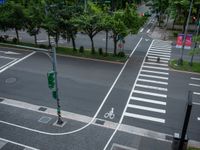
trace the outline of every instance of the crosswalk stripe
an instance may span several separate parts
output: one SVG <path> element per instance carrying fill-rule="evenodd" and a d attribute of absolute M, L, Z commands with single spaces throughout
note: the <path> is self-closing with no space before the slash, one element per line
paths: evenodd
<path fill-rule="evenodd" d="M 200 121 L 200 117 L 198 117 L 197 120 Z"/>
<path fill-rule="evenodd" d="M 170 58 L 166 58 L 160 57 L 160 59 L 166 60 L 170 60 Z M 157 59 L 157 57 L 153 56 L 149 56 L 148 54 L 148 58 L 152 58 Z"/>
<path fill-rule="evenodd" d="M 170 58 L 170 55 L 165 55 L 157 54 L 149 52 L 148 51 L 148 55 L 156 56 L 163 57 Z"/>
<path fill-rule="evenodd" d="M 150 89 L 158 90 L 163 91 L 167 91 L 167 88 L 163 88 L 159 87 L 151 86 L 139 84 L 136 84 L 136 87 L 140 87 Z"/>
<path fill-rule="evenodd" d="M 155 78 L 159 79 L 168 80 L 168 77 L 164 77 L 152 75 L 142 74 L 139 75 L 143 77 Z"/>
<path fill-rule="evenodd" d="M 152 46 L 151 49 L 155 49 L 166 50 L 171 50 L 171 47 L 156 47 Z"/>
<path fill-rule="evenodd" d="M 166 55 L 170 56 L 171 54 L 172 53 L 161 51 L 157 52 L 159 51 L 154 51 L 150 50 L 149 53 L 153 53 L 158 54 Z"/>
<path fill-rule="evenodd" d="M 191 77 L 192 80 L 200 80 L 200 78 L 197 78 Z"/>
<path fill-rule="evenodd" d="M 125 112 L 124 115 L 125 116 L 134 118 L 146 120 L 151 121 L 162 123 L 165 123 L 165 119 L 158 118 L 154 117 L 147 116 L 136 114 Z"/>
<path fill-rule="evenodd" d="M 134 100 L 144 102 L 156 104 L 162 105 L 166 105 L 166 102 L 159 101 L 150 99 L 143 98 L 131 96 L 131 100 Z"/>
<path fill-rule="evenodd" d="M 160 52 L 171 53 L 171 50 L 167 50 L 163 49 L 165 50 L 159 49 L 151 49 L 148 51 Z"/>
<path fill-rule="evenodd" d="M 200 87 L 200 85 L 196 84 L 190 84 L 192 83 L 188 84 L 191 86 Z"/>
<path fill-rule="evenodd" d="M 198 95 L 200 95 L 200 93 L 196 92 L 193 92 L 193 94 Z"/>
<path fill-rule="evenodd" d="M 159 97 L 167 98 L 167 95 L 163 94 L 154 93 L 152 92 L 148 92 L 137 90 L 133 90 L 133 93 L 136 93 L 141 94 L 154 96 Z"/>
<path fill-rule="evenodd" d="M 145 72 L 152 73 L 165 75 L 169 75 L 169 73 L 167 72 L 154 71 L 142 69 L 141 72 Z"/>
<path fill-rule="evenodd" d="M 156 69 L 160 70 L 164 70 L 168 71 L 169 69 L 170 68 L 157 67 L 153 66 L 149 66 L 143 65 L 144 68 Z"/>
<path fill-rule="evenodd" d="M 139 109 L 147 111 L 155 112 L 160 113 L 166 113 L 166 110 L 162 109 L 160 109 L 149 107 L 137 105 L 132 104 L 128 104 L 128 107 L 131 108 Z"/>
<path fill-rule="evenodd" d="M 145 79 L 138 79 L 137 81 L 147 82 L 150 83 L 154 83 L 159 84 L 168 85 L 168 83 L 166 82 L 158 81 Z"/>
<path fill-rule="evenodd" d="M 164 63 L 168 64 L 168 61 L 160 60 L 159 64 L 160 63 Z M 157 62 L 157 59 L 148 59 L 148 61 Z"/>
<path fill-rule="evenodd" d="M 164 66 L 168 67 L 168 64 L 164 64 L 152 62 L 145 62 L 144 64 L 156 65 L 160 66 Z"/>

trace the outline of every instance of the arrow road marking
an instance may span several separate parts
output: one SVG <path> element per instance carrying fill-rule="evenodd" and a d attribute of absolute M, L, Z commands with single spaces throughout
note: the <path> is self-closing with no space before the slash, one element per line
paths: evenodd
<path fill-rule="evenodd" d="M 0 51 L 2 53 L 7 54 L 10 55 L 8 54 L 15 55 L 19 55 L 20 53 L 9 51 Z"/>

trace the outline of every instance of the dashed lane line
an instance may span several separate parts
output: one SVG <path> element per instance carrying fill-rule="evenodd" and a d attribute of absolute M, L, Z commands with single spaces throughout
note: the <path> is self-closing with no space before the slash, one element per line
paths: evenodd
<path fill-rule="evenodd" d="M 133 108 L 142 110 L 154 112 L 161 113 L 166 113 L 166 110 L 160 109 L 149 107 L 137 105 L 132 104 L 128 104 L 128 108 Z"/>
<path fill-rule="evenodd" d="M 162 105 L 166 105 L 166 102 L 159 101 L 155 100 L 149 99 L 138 97 L 132 96 L 131 99 L 132 100 L 140 101 L 143 102 L 157 104 Z"/>
<path fill-rule="evenodd" d="M 153 75 L 141 74 L 139 75 L 142 77 L 154 78 L 159 79 L 168 80 L 168 77 L 157 76 Z"/>
<path fill-rule="evenodd" d="M 19 146 L 27 148 L 31 150 L 39 150 L 39 149 L 29 146 L 22 144 L 9 140 L 2 138 L 0 138 L 1 141 L 8 142 Z"/>

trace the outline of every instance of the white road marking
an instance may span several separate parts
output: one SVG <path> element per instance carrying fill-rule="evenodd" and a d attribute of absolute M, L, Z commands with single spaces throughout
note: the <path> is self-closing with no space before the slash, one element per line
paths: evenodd
<path fill-rule="evenodd" d="M 197 78 L 191 77 L 192 80 L 199 80 L 200 82 L 200 78 Z"/>
<path fill-rule="evenodd" d="M 17 58 L 3 56 L 0 56 L 0 58 L 7 59 L 11 59 L 12 60 Z"/>
<path fill-rule="evenodd" d="M 166 48 L 170 49 L 172 47 L 169 45 L 161 45 L 156 44 L 152 45 L 152 48 Z"/>
<path fill-rule="evenodd" d="M 159 52 L 171 53 L 171 50 L 169 50 L 163 49 L 165 50 L 159 49 L 150 49 L 150 51 Z"/>
<path fill-rule="evenodd" d="M 138 81 L 146 82 L 151 83 L 161 84 L 164 85 L 168 85 L 168 83 L 166 82 L 158 81 L 152 80 L 142 79 L 138 79 Z"/>
<path fill-rule="evenodd" d="M 128 107 L 131 108 L 139 109 L 147 111 L 155 112 L 160 113 L 166 113 L 166 110 L 149 107 L 141 106 L 140 105 L 128 104 Z"/>
<path fill-rule="evenodd" d="M 149 53 L 159 54 L 163 55 L 167 55 L 170 56 L 172 54 L 168 52 L 163 52 L 153 51 L 149 51 Z"/>
<path fill-rule="evenodd" d="M 125 116 L 139 119 L 151 121 L 162 123 L 165 123 L 165 119 L 158 118 L 154 117 L 146 116 L 137 114 L 129 113 L 125 112 L 124 115 Z"/>
<path fill-rule="evenodd" d="M 152 62 L 146 62 L 143 64 L 155 65 L 168 67 L 168 64 L 164 64 Z"/>
<path fill-rule="evenodd" d="M 10 62 L 0 67 L 0 70 L 5 67 L 13 63 L 19 59 L 15 59 Z"/>
<path fill-rule="evenodd" d="M 170 58 L 170 54 L 169 56 L 167 55 L 165 55 L 157 54 L 149 52 L 148 55 L 155 56 L 163 57 Z"/>
<path fill-rule="evenodd" d="M 37 40 L 38 44 L 39 43 L 47 42 L 49 40 Z"/>
<path fill-rule="evenodd" d="M 149 33 L 150 31 L 150 29 L 148 29 L 146 33 Z"/>
<path fill-rule="evenodd" d="M 148 55 L 148 58 L 152 58 L 157 59 L 159 57 L 151 56 Z M 160 59 L 165 60 L 170 60 L 170 58 L 166 58 L 160 57 Z"/>
<path fill-rule="evenodd" d="M 167 95 L 165 94 L 160 94 L 151 92 L 147 92 L 138 90 L 134 90 L 131 92 L 135 93 L 147 95 L 159 97 L 167 98 Z"/>
<path fill-rule="evenodd" d="M 196 92 L 193 92 L 193 94 L 198 95 L 200 95 L 200 93 Z"/>
<path fill-rule="evenodd" d="M 157 62 L 157 59 L 155 58 L 153 59 L 148 59 L 148 61 Z M 164 63 L 168 64 L 168 61 L 160 60 L 159 64 L 160 63 Z"/>
<path fill-rule="evenodd" d="M 151 86 L 139 84 L 136 84 L 136 87 L 140 87 L 150 89 L 164 91 L 168 91 L 167 88 L 163 88 L 159 87 Z"/>
<path fill-rule="evenodd" d="M 142 32 L 143 32 L 144 28 L 143 28 L 139 31 Z"/>
<path fill-rule="evenodd" d="M 162 105 L 166 105 L 166 102 L 159 101 L 150 99 L 142 98 L 133 96 L 132 95 L 131 100 L 135 101 L 133 100 L 144 102 L 156 104 Z"/>
<path fill-rule="evenodd" d="M 159 50 L 162 51 L 160 50 L 165 51 L 171 51 L 171 48 L 169 47 L 151 47 L 150 51 L 151 50 Z"/>
<path fill-rule="evenodd" d="M 36 53 L 37 52 L 33 52 L 24 57 L 20 59 L 19 59 L 13 63 L 7 66 L 0 70 L 0 74 L 1 73 L 13 66 L 18 63 L 22 61 Z"/>
<path fill-rule="evenodd" d="M 19 55 L 20 53 L 9 51 L 0 51 L 2 53 L 6 54 L 10 54 L 13 55 L 11 54 L 15 55 Z"/>
<path fill-rule="evenodd" d="M 168 71 L 170 69 L 168 68 L 161 67 L 149 66 L 143 65 L 143 68 L 148 68 L 153 69 L 164 70 Z"/>
<path fill-rule="evenodd" d="M 0 139 L 2 141 L 8 142 L 22 147 L 23 147 L 27 148 L 31 150 L 39 150 L 39 149 L 32 147 L 22 144 L 15 142 L 13 142 L 13 141 L 1 138 Z"/>
<path fill-rule="evenodd" d="M 200 117 L 198 117 L 197 120 L 200 121 Z"/>
<path fill-rule="evenodd" d="M 164 77 L 152 75 L 142 74 L 139 75 L 143 77 L 155 78 L 159 79 L 168 80 L 168 77 Z"/>
<path fill-rule="evenodd" d="M 190 83 L 189 85 L 191 86 L 200 87 L 200 85 L 198 84 L 194 84 Z"/>
<path fill-rule="evenodd" d="M 142 72 L 152 73 L 165 75 L 169 75 L 169 73 L 167 72 L 154 71 L 142 69 Z"/>

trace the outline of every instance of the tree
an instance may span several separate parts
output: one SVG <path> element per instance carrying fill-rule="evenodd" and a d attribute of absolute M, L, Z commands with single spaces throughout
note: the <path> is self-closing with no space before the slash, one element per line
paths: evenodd
<path fill-rule="evenodd" d="M 193 38 L 195 43 L 195 47 L 189 52 L 190 57 L 191 55 L 190 63 L 189 63 L 191 67 L 193 65 L 193 61 L 194 55 L 196 55 L 200 54 L 200 48 L 197 47 L 197 45 L 200 41 L 200 36 L 194 36 Z"/>

